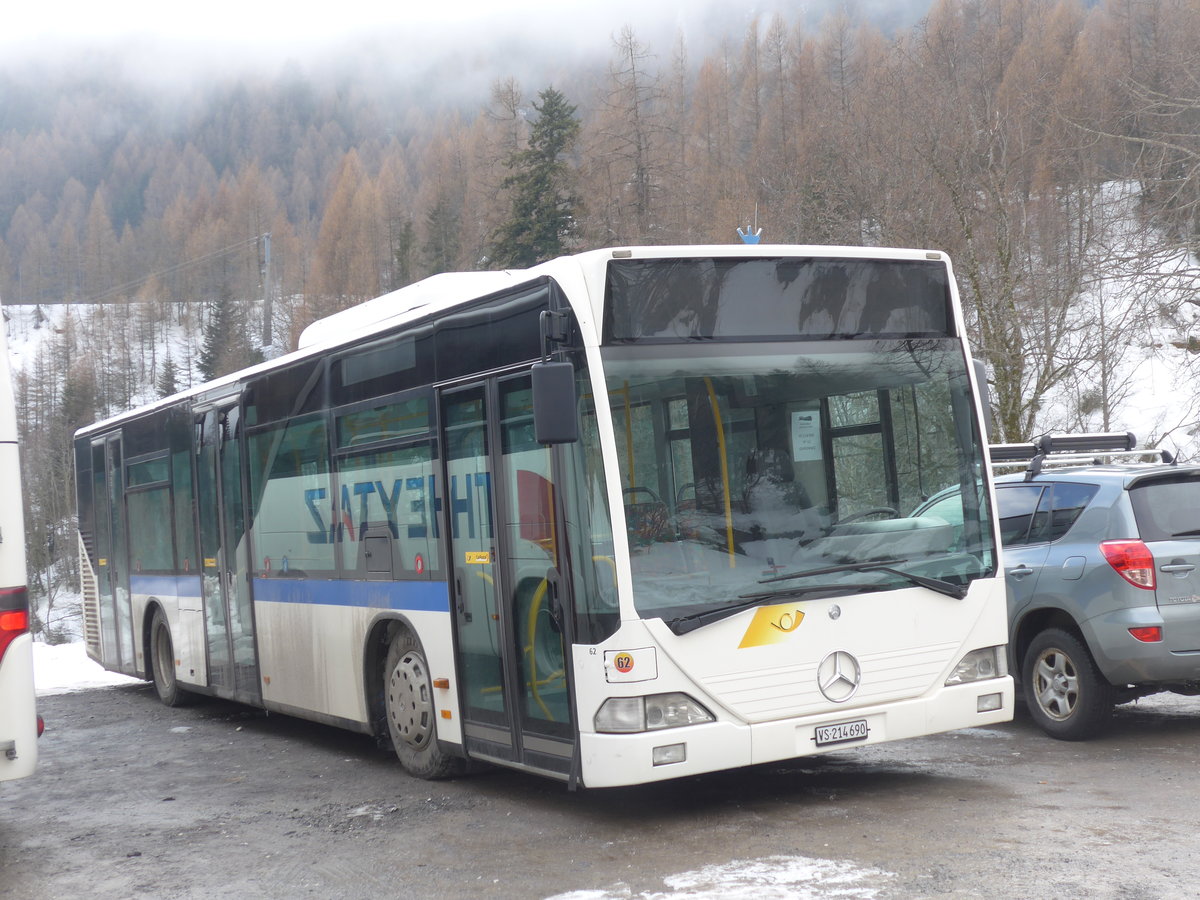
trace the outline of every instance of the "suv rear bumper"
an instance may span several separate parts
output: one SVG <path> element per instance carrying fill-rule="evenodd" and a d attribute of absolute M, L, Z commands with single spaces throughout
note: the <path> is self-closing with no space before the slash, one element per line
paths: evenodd
<path fill-rule="evenodd" d="M 1107 680 L 1114 685 L 1192 682 L 1200 681 L 1200 640 L 1190 640 L 1191 635 L 1200 631 L 1200 604 L 1189 604 L 1185 607 L 1171 608 L 1165 617 L 1156 606 L 1138 607 L 1114 611 L 1082 623 L 1084 636 L 1099 668 Z M 1143 642 L 1133 637 L 1129 628 L 1156 626 L 1163 628 L 1163 641 Z"/>

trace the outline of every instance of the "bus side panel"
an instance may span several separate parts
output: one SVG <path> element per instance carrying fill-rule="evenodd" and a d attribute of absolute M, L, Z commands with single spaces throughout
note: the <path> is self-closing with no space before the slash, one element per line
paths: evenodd
<path fill-rule="evenodd" d="M 307 711 L 365 725 L 369 723 L 368 690 L 375 690 L 364 683 L 364 655 L 368 631 L 381 614 L 408 622 L 416 630 L 434 678 L 453 678 L 454 663 L 447 584 L 435 581 L 401 581 L 375 582 L 274 578 L 257 578 L 254 582 L 255 608 L 264 704 Z M 437 709 L 449 712 L 451 718 L 438 718 L 439 738 L 461 744 L 456 695 L 451 691 L 435 690 Z"/>
<path fill-rule="evenodd" d="M 137 576 L 131 576 L 130 604 L 132 628 L 134 637 L 133 642 L 133 671 L 130 673 L 128 663 L 124 668 L 124 674 L 131 674 L 139 678 L 148 679 L 153 675 L 147 664 L 147 660 L 145 643 L 141 638 L 149 624 L 148 615 L 148 596 L 144 594 L 139 594 L 133 584 Z M 171 606 L 177 605 L 172 601 Z"/>
<path fill-rule="evenodd" d="M 134 575 L 130 578 L 135 621 L 143 624 L 138 634 L 148 633 L 153 605 L 161 608 L 166 617 L 171 636 L 175 659 L 176 677 L 181 684 L 203 687 L 207 686 L 206 637 L 199 576 L 162 576 Z M 145 647 L 138 641 L 138 668 L 147 676 L 151 675 L 143 655 Z"/>

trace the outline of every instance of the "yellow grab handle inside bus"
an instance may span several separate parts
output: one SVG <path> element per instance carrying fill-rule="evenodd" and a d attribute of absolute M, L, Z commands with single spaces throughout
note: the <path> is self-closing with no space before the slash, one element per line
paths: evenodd
<path fill-rule="evenodd" d="M 737 567 L 734 555 L 734 546 L 730 488 L 728 457 L 725 435 L 718 402 L 711 378 L 706 377 L 705 382 L 716 428 L 718 446 L 720 453 L 720 460 L 726 528 L 729 568 Z"/>
<path fill-rule="evenodd" d="M 537 675 L 536 662 L 537 634 L 539 614 L 548 591 L 548 579 L 543 578 L 534 593 L 530 605 L 527 632 L 528 643 L 525 649 L 529 658 L 529 682 L 531 694 L 548 721 L 556 721 L 540 695 L 540 687 L 565 677 L 565 670 L 559 670 L 539 682 Z"/>

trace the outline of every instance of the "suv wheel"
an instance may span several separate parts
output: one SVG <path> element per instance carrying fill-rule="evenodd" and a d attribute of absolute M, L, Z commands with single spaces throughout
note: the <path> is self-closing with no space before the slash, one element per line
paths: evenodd
<path fill-rule="evenodd" d="M 1049 735 L 1060 740 L 1081 740 L 1094 736 L 1102 730 L 1110 719 L 1115 699 L 1115 691 L 1099 671 L 1089 651 L 1078 637 L 1062 629 L 1050 628 L 1038 634 L 1031 643 L 1024 657 L 1021 673 L 1025 700 L 1032 717 L 1037 725 Z"/>

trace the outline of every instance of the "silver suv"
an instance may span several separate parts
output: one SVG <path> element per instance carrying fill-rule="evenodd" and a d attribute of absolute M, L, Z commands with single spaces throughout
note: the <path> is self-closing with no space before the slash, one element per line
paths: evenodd
<path fill-rule="evenodd" d="M 1046 436 L 1028 448 L 1009 448 L 1008 456 L 1028 455 L 1025 471 L 998 479 L 997 498 L 1009 603 L 1011 661 L 1033 720 L 1050 735 L 1065 740 L 1085 739 L 1104 728 L 1114 705 L 1160 691 L 1200 694 L 1200 467 L 1178 465 L 1164 452 L 1158 465 L 1133 461 L 1135 440 L 1128 435 Z"/>
<path fill-rule="evenodd" d="M 1031 444 L 992 446 L 993 467 L 1025 470 L 997 477 L 996 492 L 1009 604 L 1010 662 L 1033 720 L 1052 737 L 1077 741 L 1097 734 L 1109 720 L 1114 705 L 1162 691 L 1200 695 L 1200 466 L 1176 464 L 1166 452 L 1156 451 L 1157 463 L 1136 462 L 1148 452 L 1134 450 L 1137 441 L 1129 434 L 1046 436 Z M 919 514 L 937 516 L 940 497 L 934 496 Z"/>

